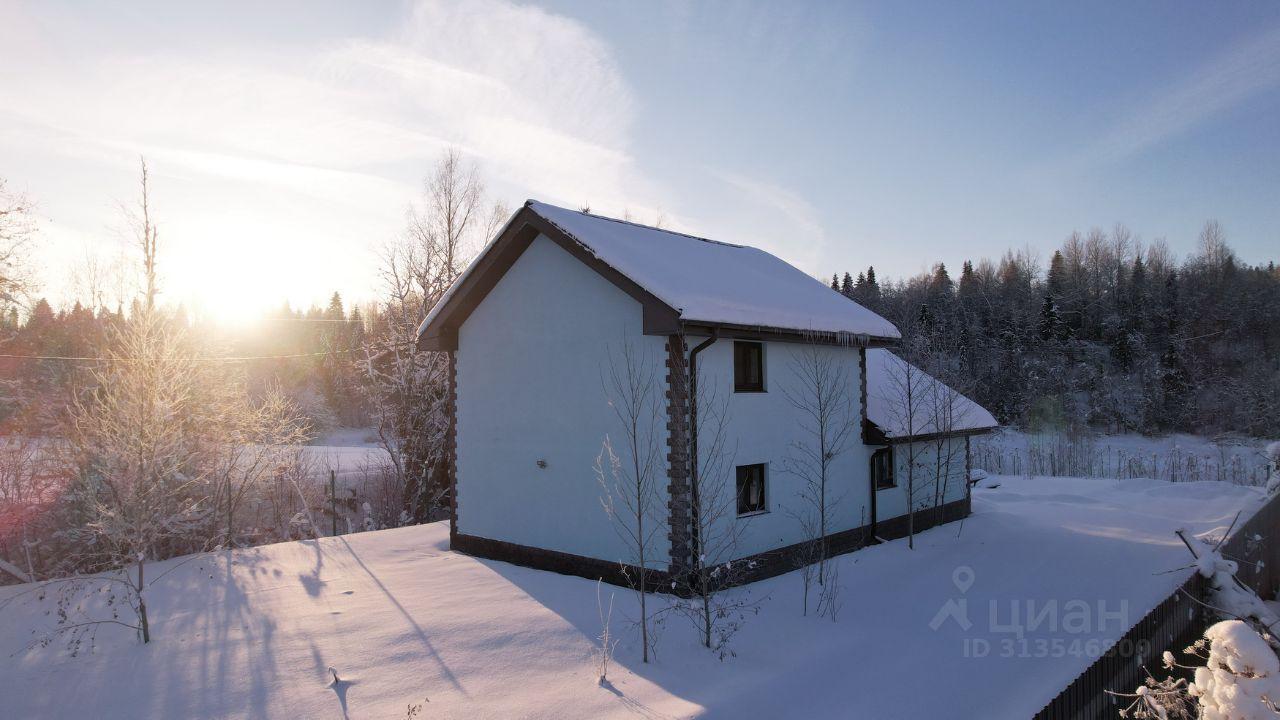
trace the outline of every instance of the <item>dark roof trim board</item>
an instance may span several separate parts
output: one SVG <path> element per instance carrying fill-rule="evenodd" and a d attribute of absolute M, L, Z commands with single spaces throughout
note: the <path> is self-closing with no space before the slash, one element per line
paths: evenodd
<path fill-rule="evenodd" d="M 672 307 L 599 257 L 592 249 L 540 214 L 526 203 L 511 219 L 503 229 L 441 299 L 441 306 L 430 313 L 419 330 L 417 345 L 419 350 L 449 351 L 457 349 L 457 330 L 539 234 L 545 236 L 641 304 L 643 332 L 648 335 L 680 335 L 709 336 L 714 332 L 724 337 L 859 347 L 883 347 L 897 345 L 897 339 L 842 332 L 819 332 L 715 322 L 682 320 L 680 311 Z M 733 247 L 740 246 L 684 235 L 692 240 Z"/>
<path fill-rule="evenodd" d="M 687 335 L 696 336 L 710 336 L 714 330 L 721 339 L 731 339 L 788 342 L 801 342 L 822 345 L 834 345 L 854 347 L 893 347 L 899 344 L 899 340 L 860 334 L 804 331 L 760 326 L 747 326 L 727 323 L 681 322 L 682 331 Z"/>
<path fill-rule="evenodd" d="M 544 235 L 640 303 L 643 310 L 643 329 L 645 334 L 664 335 L 676 333 L 680 327 L 678 313 L 636 283 L 602 261 L 580 243 L 527 207 L 520 208 L 495 240 L 475 262 L 475 267 L 458 280 L 460 286 L 441 300 L 446 304 L 431 322 L 419 330 L 418 350 L 457 350 L 457 330 L 539 234 Z"/>
<path fill-rule="evenodd" d="M 896 445 L 917 442 L 923 442 L 937 440 L 945 438 L 953 438 L 973 436 L 991 433 L 998 429 L 997 427 L 990 427 L 959 429 L 947 432 L 938 432 L 898 437 L 887 437 L 875 423 L 868 420 L 867 424 L 869 425 L 866 444 L 871 445 Z"/>

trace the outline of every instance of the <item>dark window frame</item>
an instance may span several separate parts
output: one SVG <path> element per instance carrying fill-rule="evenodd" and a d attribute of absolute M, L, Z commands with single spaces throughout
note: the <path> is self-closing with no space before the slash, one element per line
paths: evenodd
<path fill-rule="evenodd" d="M 734 368 L 734 393 L 761 393 L 766 392 L 765 376 L 766 372 L 766 367 L 764 343 L 759 341 L 745 341 L 735 340 L 733 364 Z M 750 374 L 749 359 L 744 359 L 743 352 L 756 354 L 757 378 L 743 377 Z"/>
<path fill-rule="evenodd" d="M 872 453 L 870 460 L 870 470 L 872 483 L 875 490 L 882 490 L 897 487 L 895 473 L 893 448 L 891 446 L 878 449 Z M 881 458 L 887 458 L 887 463 L 881 462 Z"/>
<path fill-rule="evenodd" d="M 768 474 L 766 462 L 737 466 L 735 472 L 736 508 L 738 517 L 748 517 L 768 512 Z M 744 476 L 749 483 L 753 479 L 748 476 L 757 472 L 760 492 L 759 501 L 753 506 L 746 504 L 744 494 Z"/>

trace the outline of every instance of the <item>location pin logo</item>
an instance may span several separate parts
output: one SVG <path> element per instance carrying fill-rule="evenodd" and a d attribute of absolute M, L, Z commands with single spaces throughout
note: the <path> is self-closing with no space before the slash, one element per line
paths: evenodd
<path fill-rule="evenodd" d="M 972 568 L 968 566 L 959 566 L 953 571 L 952 578 L 954 584 L 962 595 L 966 593 L 972 586 L 975 580 L 975 574 Z"/>

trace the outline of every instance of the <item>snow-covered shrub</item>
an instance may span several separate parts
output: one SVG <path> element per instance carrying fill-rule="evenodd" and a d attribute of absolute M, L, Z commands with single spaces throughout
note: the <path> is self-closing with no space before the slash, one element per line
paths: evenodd
<path fill-rule="evenodd" d="M 1224 558 L 1218 544 L 1189 540 L 1183 531 L 1177 532 L 1195 558 L 1193 566 L 1209 585 L 1208 605 L 1227 618 L 1209 627 L 1202 638 L 1184 652 L 1205 662 L 1202 666 L 1181 665 L 1169 651 L 1163 654 L 1164 668 L 1194 671 L 1194 682 L 1171 677 L 1158 681 L 1152 676 L 1132 694 L 1119 694 L 1133 700 L 1119 715 L 1143 719 L 1253 720 L 1280 717 L 1280 646 L 1271 630 L 1280 621 L 1255 592 L 1236 578 L 1237 563 Z"/>
<path fill-rule="evenodd" d="M 354 495 L 364 500 L 361 507 L 367 517 L 371 517 L 378 528 L 399 527 L 415 523 L 413 517 L 405 505 L 405 479 L 401 473 L 396 472 L 393 464 L 386 461 L 380 462 L 366 462 L 360 469 L 355 480 Z"/>
<path fill-rule="evenodd" d="M 987 471 L 980 468 L 972 468 L 969 472 L 969 482 L 970 486 L 974 486 L 981 482 L 989 477 L 989 473 Z"/>
<path fill-rule="evenodd" d="M 1118 713 L 1123 718 L 1131 717 L 1140 720 L 1195 720 L 1198 716 L 1196 699 L 1189 692 L 1189 683 L 1183 678 L 1168 677 L 1158 681 L 1149 674 L 1144 685 L 1140 686 L 1132 694 L 1116 693 L 1114 694 L 1131 699 L 1130 703 Z M 1172 653 L 1166 651 L 1163 655 L 1163 666 L 1168 670 L 1187 667 L 1177 663 Z M 1194 646 L 1187 648 L 1185 652 L 1194 653 L 1204 643 L 1202 639 Z"/>
<path fill-rule="evenodd" d="M 1195 679 L 1188 689 L 1189 694 L 1198 699 L 1201 720 L 1274 720 L 1280 713 L 1280 660 L 1271 646 L 1247 623 L 1237 620 L 1227 620 L 1213 625 L 1204 633 L 1209 646 L 1206 666 L 1195 669 Z"/>
<path fill-rule="evenodd" d="M 1280 624 L 1280 619 L 1258 596 L 1253 590 L 1242 583 L 1235 576 L 1239 566 L 1236 562 L 1225 558 L 1218 547 L 1201 542 L 1196 554 L 1194 566 L 1199 574 L 1208 581 L 1209 591 L 1208 603 L 1223 616 L 1257 622 L 1261 628 L 1270 628 Z"/>
<path fill-rule="evenodd" d="M 1271 645 L 1248 623 L 1238 620 L 1224 620 L 1208 628 L 1201 639 L 1184 651 L 1205 663 L 1200 666 L 1179 664 L 1170 652 L 1164 652 L 1163 665 L 1168 670 L 1180 669 L 1194 671 L 1194 681 L 1171 677 L 1158 681 L 1151 677 L 1132 694 L 1124 695 L 1133 701 L 1120 712 L 1121 717 L 1132 717 L 1141 720 L 1274 720 L 1280 713 L 1277 702 L 1280 697 L 1280 661 Z"/>

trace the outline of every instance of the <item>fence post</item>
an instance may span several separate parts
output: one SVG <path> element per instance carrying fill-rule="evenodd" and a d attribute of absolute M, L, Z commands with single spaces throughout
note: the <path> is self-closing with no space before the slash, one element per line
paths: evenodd
<path fill-rule="evenodd" d="M 330 493 L 331 515 L 331 521 L 332 535 L 336 537 L 337 533 L 336 494 L 336 473 L 332 468 L 330 471 Z"/>

